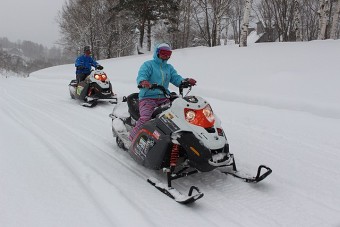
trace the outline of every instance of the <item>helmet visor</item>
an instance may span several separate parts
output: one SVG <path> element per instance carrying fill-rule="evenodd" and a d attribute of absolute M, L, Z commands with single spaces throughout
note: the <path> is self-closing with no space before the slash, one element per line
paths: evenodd
<path fill-rule="evenodd" d="M 160 49 L 159 52 L 159 58 L 163 60 L 167 60 L 171 57 L 172 51 L 170 50 Z"/>

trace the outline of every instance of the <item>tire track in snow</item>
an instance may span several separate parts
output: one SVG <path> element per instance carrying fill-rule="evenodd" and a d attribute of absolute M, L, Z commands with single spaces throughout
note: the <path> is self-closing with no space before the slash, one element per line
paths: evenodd
<path fill-rule="evenodd" d="M 38 125 L 31 122 L 25 122 L 21 120 L 23 115 L 13 108 L 10 107 L 10 105 L 5 105 L 7 106 L 5 111 L 8 115 L 8 117 L 18 124 L 20 128 L 24 129 L 34 137 L 42 144 L 46 147 L 50 154 L 64 166 L 70 173 L 70 174 L 82 189 L 88 196 L 92 202 L 101 212 L 105 218 L 110 224 L 110 225 L 114 225 L 115 222 L 111 219 L 110 215 L 107 214 L 104 208 L 96 199 L 96 198 L 86 185 L 80 178 L 81 174 L 74 167 L 69 159 L 59 152 L 59 149 L 65 149 L 65 148 L 53 142 L 54 138 L 51 138 L 45 131 L 41 129 Z M 43 137 L 40 135 L 46 135 Z M 54 147 L 58 145 L 58 148 Z"/>
<path fill-rule="evenodd" d="M 10 105 L 6 105 L 6 112 L 8 113 L 8 117 L 12 119 L 20 125 L 20 129 L 21 127 L 37 138 L 37 140 L 45 146 L 50 153 L 52 155 L 64 166 L 70 171 L 75 180 L 80 186 L 89 196 L 93 203 L 101 212 L 108 221 L 113 225 L 117 224 L 112 218 L 112 214 L 108 213 L 108 208 L 103 206 L 103 204 L 99 203 L 98 197 L 93 189 L 89 188 L 85 181 L 81 179 L 82 173 L 71 164 L 80 160 L 80 156 L 74 157 L 70 161 L 70 156 L 66 157 L 63 153 L 59 152 L 62 150 L 67 151 L 67 148 L 59 143 L 53 142 L 57 139 L 54 137 L 49 135 L 49 132 L 45 131 L 41 126 L 37 124 L 33 121 L 29 121 L 29 114 L 26 113 L 25 116 L 18 111 Z M 39 114 L 31 114 L 32 120 L 36 116 L 44 115 L 49 118 L 49 120 L 55 121 L 58 125 L 63 124 L 52 118 L 44 112 L 38 109 L 32 107 L 14 98 L 7 94 L 7 98 L 15 103 L 26 106 L 27 108 Z M 129 203 L 133 204 L 137 206 L 137 204 L 129 198 L 129 195 L 127 195 L 114 184 L 110 182 L 113 187 L 114 185 L 116 189 L 121 192 L 125 199 L 129 201 Z M 137 212 L 141 212 L 140 216 L 144 217 L 143 211 L 140 207 Z M 154 225 L 153 221 L 149 219 L 148 222 L 149 224 Z M 97 175 L 99 173 L 98 169 L 94 169 L 92 165 L 91 169 L 96 170 Z M 81 162 L 89 167 L 88 164 L 83 161 Z M 77 134 L 73 132 L 73 136 L 77 136 Z M 22 119 L 27 119 L 27 121 L 23 121 Z M 40 135 L 45 135 L 44 137 Z M 73 153 L 70 154 L 74 155 Z"/>

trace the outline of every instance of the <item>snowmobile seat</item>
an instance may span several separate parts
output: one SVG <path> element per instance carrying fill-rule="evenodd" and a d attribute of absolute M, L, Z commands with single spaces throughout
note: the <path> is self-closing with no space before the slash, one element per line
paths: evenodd
<path fill-rule="evenodd" d="M 139 108 L 139 101 L 138 94 L 140 93 L 133 93 L 127 97 L 128 111 L 130 113 L 131 117 L 137 121 L 140 117 Z M 170 104 L 165 104 L 167 105 L 162 105 L 156 108 L 155 109 L 152 115 L 152 118 L 155 118 L 156 116 L 170 107 Z"/>
<path fill-rule="evenodd" d="M 77 87 L 78 84 L 76 79 L 73 80 L 72 79 L 69 85 L 75 87 Z"/>
<path fill-rule="evenodd" d="M 133 119 L 138 120 L 140 116 L 139 111 L 139 99 L 138 97 L 139 93 L 132 93 L 127 97 L 128 111 Z"/>

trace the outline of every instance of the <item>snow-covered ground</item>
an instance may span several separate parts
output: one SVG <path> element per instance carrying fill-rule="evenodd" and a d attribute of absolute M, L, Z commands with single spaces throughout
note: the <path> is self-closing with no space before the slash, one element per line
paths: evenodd
<path fill-rule="evenodd" d="M 137 165 L 127 153 L 118 148 L 112 136 L 110 114 L 114 106 L 110 104 L 99 105 L 92 109 L 83 107 L 69 97 L 68 84 L 74 77 L 74 65 L 67 65 L 49 68 L 31 74 L 29 78 L 0 77 L 0 227 L 33 227 L 154 226 L 269 226 L 340 226 L 340 104 L 340 80 L 339 59 L 340 41 L 327 40 L 299 43 L 277 43 L 253 44 L 246 48 L 231 46 L 189 48 L 175 51 L 170 61 L 182 76 L 195 78 L 198 82 L 192 93 L 206 98 L 222 121 L 229 140 L 231 151 L 235 156 L 239 169 L 255 174 L 258 165 L 265 164 L 273 168 L 273 173 L 266 180 L 255 185 L 246 183 L 215 171 L 195 175 L 175 181 L 175 186 L 185 194 L 191 185 L 197 185 L 206 195 L 195 203 L 187 206 L 178 204 L 148 184 L 145 180 L 151 176 L 162 180 L 161 174 Z M 150 54 L 100 61 L 111 80 L 115 91 L 121 97 L 137 91 L 135 80 L 138 69 L 144 61 L 150 59 Z"/>

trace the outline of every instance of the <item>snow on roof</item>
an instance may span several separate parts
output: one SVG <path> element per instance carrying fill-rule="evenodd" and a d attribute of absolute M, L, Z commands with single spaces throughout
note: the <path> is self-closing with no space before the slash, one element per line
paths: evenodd
<path fill-rule="evenodd" d="M 253 31 L 249 34 L 247 38 L 247 42 L 248 44 L 250 43 L 254 43 L 263 35 L 261 34 L 258 35 L 256 30 L 255 30 Z"/>

